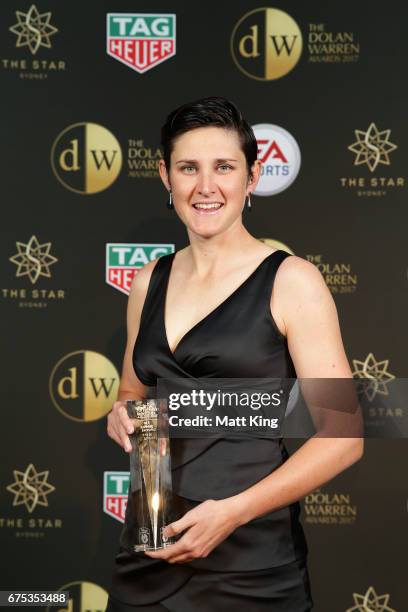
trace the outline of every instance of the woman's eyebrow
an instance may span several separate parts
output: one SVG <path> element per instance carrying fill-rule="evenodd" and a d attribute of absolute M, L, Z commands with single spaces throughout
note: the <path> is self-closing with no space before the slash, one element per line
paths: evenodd
<path fill-rule="evenodd" d="M 190 159 L 180 159 L 182 160 L 178 160 L 174 163 L 178 164 L 183 163 L 198 163 L 198 160 Z M 224 162 L 228 161 L 230 162 L 234 162 L 238 161 L 237 159 L 227 158 L 218 158 L 213 161 L 220 163 L 218 162 Z"/>

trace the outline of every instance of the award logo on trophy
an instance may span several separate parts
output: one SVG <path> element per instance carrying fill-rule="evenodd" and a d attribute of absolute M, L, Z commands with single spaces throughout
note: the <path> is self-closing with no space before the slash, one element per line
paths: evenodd
<path fill-rule="evenodd" d="M 174 539 L 165 537 L 163 533 L 164 527 L 171 522 L 170 507 L 172 496 L 172 489 L 167 404 L 165 399 L 147 399 L 145 400 L 126 400 L 127 413 L 134 426 L 134 433 L 129 436 L 132 444 L 132 450 L 130 454 L 131 500 L 135 510 L 137 542 L 132 543 L 135 552 L 161 549 L 174 543 Z"/>

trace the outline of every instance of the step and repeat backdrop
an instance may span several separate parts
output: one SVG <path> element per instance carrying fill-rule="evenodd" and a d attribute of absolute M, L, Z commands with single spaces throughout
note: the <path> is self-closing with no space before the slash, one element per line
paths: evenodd
<path fill-rule="evenodd" d="M 337 305 L 346 350 L 354 376 L 378 379 L 372 396 L 387 392 L 388 381 L 407 376 L 406 342 L 407 284 L 406 232 L 408 223 L 406 171 L 408 132 L 406 119 L 407 85 L 404 68 L 408 47 L 406 32 L 408 9 L 404 4 L 314 0 L 310 2 L 250 0 L 191 2 L 177 0 L 64 2 L 53 0 L 2 0 L 0 7 L 1 142 L 2 239 L 0 244 L 3 372 L 0 493 L 1 589 L 70 590 L 70 603 L 61 609 L 103 611 L 124 518 L 129 480 L 128 455 L 106 435 L 106 416 L 116 398 L 126 337 L 126 307 L 131 279 L 146 262 L 188 245 L 186 229 L 166 204 L 168 196 L 158 176 L 160 128 L 167 114 L 179 104 L 210 95 L 222 95 L 234 101 L 254 128 L 264 172 L 243 222 L 256 238 L 312 261 L 323 275 Z M 408 523 L 407 440 L 380 436 L 367 439 L 364 459 L 302 501 L 302 514 L 310 549 L 309 562 L 316 612 L 401 612 L 408 609 L 406 540 Z M 367 416 L 373 427 L 404 417 L 403 404 L 385 410 L 373 404 Z"/>

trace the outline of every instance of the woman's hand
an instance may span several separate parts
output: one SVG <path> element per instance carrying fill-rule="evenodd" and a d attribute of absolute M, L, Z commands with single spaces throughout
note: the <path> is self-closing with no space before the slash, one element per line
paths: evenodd
<path fill-rule="evenodd" d="M 130 452 L 132 450 L 132 446 L 129 437 L 134 431 L 134 427 L 127 413 L 126 407 L 123 401 L 116 401 L 113 405 L 112 411 L 107 415 L 107 432 L 110 437 L 121 446 L 123 447 L 126 452 Z"/>
<path fill-rule="evenodd" d="M 170 563 L 181 563 L 190 561 L 197 558 L 204 558 L 222 541 L 241 524 L 239 511 L 240 505 L 237 498 L 233 497 L 221 500 L 207 500 L 186 513 L 182 518 L 166 526 L 164 533 L 167 536 L 173 536 L 185 531 L 183 535 L 176 543 L 158 551 L 146 551 L 145 554 L 153 558 L 162 559 Z"/>

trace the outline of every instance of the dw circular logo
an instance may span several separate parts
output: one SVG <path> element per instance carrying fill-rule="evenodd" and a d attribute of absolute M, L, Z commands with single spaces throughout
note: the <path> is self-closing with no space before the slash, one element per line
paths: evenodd
<path fill-rule="evenodd" d="M 56 364 L 51 373 L 49 381 L 49 391 L 54 406 L 68 419 L 80 422 L 90 422 L 103 418 L 111 409 L 116 398 L 119 385 L 119 375 L 114 365 L 102 354 L 87 350 L 79 350 L 63 356 Z"/>
<path fill-rule="evenodd" d="M 259 196 L 267 196 L 274 195 L 288 188 L 296 178 L 299 172 L 301 163 L 301 156 L 299 147 L 293 136 L 283 128 L 272 124 L 258 124 L 252 126 L 258 145 L 258 157 L 262 163 L 261 177 L 256 188 L 253 193 Z"/>
<path fill-rule="evenodd" d="M 93 194 L 105 190 L 115 181 L 122 167 L 122 152 L 119 143 L 113 134 L 103 126 L 93 123 L 84 123 L 71 124 L 59 134 L 53 144 L 51 152 L 51 165 L 56 178 L 69 190 L 83 194 Z"/>
<path fill-rule="evenodd" d="M 97 584 L 85 581 L 73 581 L 62 586 L 57 592 L 62 592 L 67 591 L 69 595 L 68 603 L 59 607 L 59 612 L 68 612 L 81 611 L 97 612 L 105 610 L 107 605 L 108 597 L 107 591 Z M 58 610 L 55 605 L 46 608 L 46 612 L 53 612 Z"/>
<path fill-rule="evenodd" d="M 247 13 L 236 23 L 231 36 L 231 54 L 236 65 L 245 75 L 256 80 L 267 81 L 277 79 L 284 76 L 292 70 L 299 61 L 303 46 L 301 30 L 295 20 L 285 12 L 274 8 L 258 8 Z"/>

